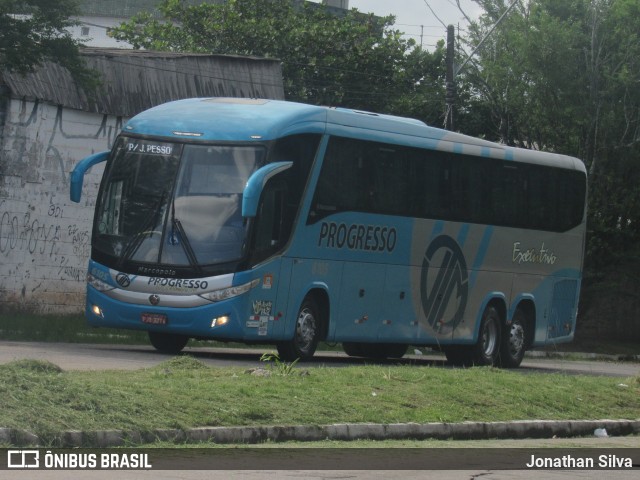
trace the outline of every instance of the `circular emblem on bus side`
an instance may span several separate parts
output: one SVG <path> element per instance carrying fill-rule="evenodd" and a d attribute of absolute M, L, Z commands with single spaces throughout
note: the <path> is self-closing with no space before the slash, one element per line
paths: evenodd
<path fill-rule="evenodd" d="M 423 261 L 421 276 L 421 300 L 423 311 L 429 325 L 438 333 L 446 334 L 452 332 L 462 320 L 466 306 L 468 294 L 468 272 L 463 252 L 457 242 L 452 238 L 446 235 L 441 235 L 434 239 L 427 248 Z"/>
<path fill-rule="evenodd" d="M 155 294 L 153 294 L 149 296 L 149 302 L 152 303 L 150 304 L 155 306 L 158 305 L 160 303 L 160 299 L 159 295 Z"/>
<path fill-rule="evenodd" d="M 121 287 L 126 288 L 130 286 L 131 282 L 131 281 L 128 275 L 124 273 L 118 273 L 116 277 L 116 281 Z"/>

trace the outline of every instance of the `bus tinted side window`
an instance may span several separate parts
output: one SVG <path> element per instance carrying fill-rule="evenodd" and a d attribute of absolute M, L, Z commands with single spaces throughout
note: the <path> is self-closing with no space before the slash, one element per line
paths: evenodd
<path fill-rule="evenodd" d="M 406 216 L 411 214 L 411 199 L 408 193 L 412 186 L 410 178 L 413 150 L 405 147 L 334 137 L 330 142 L 326 153 L 313 204 L 313 211 L 308 221 L 315 221 L 319 218 L 338 211 L 353 211 Z"/>
<path fill-rule="evenodd" d="M 586 178 L 583 173 L 571 170 L 465 155 L 336 137 L 329 142 L 308 222 L 313 223 L 325 216 L 342 211 L 351 211 L 443 220 L 552 231 L 566 231 L 581 223 L 584 212 Z"/>
<path fill-rule="evenodd" d="M 325 156 L 321 175 L 318 181 L 314 205 L 320 216 L 337 211 L 366 211 L 367 207 L 368 193 L 364 158 L 363 143 L 351 140 L 336 138 L 330 141 Z"/>

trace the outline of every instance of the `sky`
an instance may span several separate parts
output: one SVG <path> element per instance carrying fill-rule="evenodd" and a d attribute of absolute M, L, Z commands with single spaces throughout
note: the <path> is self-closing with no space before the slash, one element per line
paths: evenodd
<path fill-rule="evenodd" d="M 452 24 L 464 29 L 467 23 L 456 5 L 456 0 L 349 0 L 349 8 L 355 8 L 366 13 L 370 12 L 380 16 L 394 15 L 396 19 L 395 27 L 420 43 L 422 37 L 423 47 L 428 48 L 434 46 L 436 42 L 446 36 L 446 28 L 442 25 Z M 472 0 L 461 0 L 460 4 L 469 18 L 476 18 L 483 10 Z M 429 5 L 435 13 L 430 12 Z"/>

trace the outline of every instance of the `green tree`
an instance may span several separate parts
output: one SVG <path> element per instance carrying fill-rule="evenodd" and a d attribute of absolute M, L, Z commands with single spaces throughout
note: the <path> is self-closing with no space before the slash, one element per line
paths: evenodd
<path fill-rule="evenodd" d="M 393 29 L 393 17 L 379 17 L 363 14 L 353 10 L 341 15 L 334 15 L 318 5 L 299 2 L 264 0 L 230 0 L 221 4 L 190 5 L 180 0 L 165 0 L 159 8 L 165 19 L 155 20 L 148 14 L 140 15 L 114 31 L 116 38 L 128 41 L 136 48 L 189 52 L 250 55 L 274 58 L 282 60 L 286 97 L 291 100 L 385 112 L 396 112 L 418 91 L 424 91 L 431 82 L 418 67 L 437 62 L 440 58 L 439 53 L 432 58 L 429 53 L 415 49 L 415 42 L 404 40 L 399 31 Z"/>
<path fill-rule="evenodd" d="M 479 134 L 507 144 L 554 151 L 579 157 L 587 164 L 590 185 L 589 236 L 589 265 L 594 269 L 620 260 L 631 251 L 640 252 L 640 115 L 640 3 L 634 0 L 521 0 L 481 49 L 475 61 L 461 79 L 473 93 L 474 111 L 486 111 L 489 115 Z M 470 46 L 475 45 L 508 6 L 512 0 L 478 0 L 485 12 L 471 28 L 466 40 Z"/>
<path fill-rule="evenodd" d="M 575 146 L 566 144 L 574 139 L 565 137 L 566 131 L 561 127 L 584 115 L 576 115 L 575 108 L 581 106 L 579 82 L 584 81 L 578 73 L 582 67 L 575 54 L 583 44 L 579 26 L 553 15 L 538 1 L 523 1 L 518 3 L 488 39 L 478 53 L 477 61 L 470 66 L 463 78 L 470 83 L 490 114 L 486 127 L 485 136 L 506 144 L 533 148 L 572 151 L 576 155 Z M 512 2 L 504 0 L 480 0 L 485 12 L 477 23 L 472 25 L 468 43 L 476 45 Z"/>
<path fill-rule="evenodd" d="M 445 63 L 446 47 L 443 39 L 437 45 L 434 51 L 430 52 L 419 48 L 415 48 L 405 55 L 395 74 L 397 84 L 395 95 L 388 97 L 387 110 L 391 113 L 402 116 L 421 119 L 430 125 L 442 127 L 444 122 L 445 88 L 446 67 Z"/>
<path fill-rule="evenodd" d="M 87 69 L 79 53 L 79 42 L 75 41 L 67 29 L 75 23 L 72 17 L 78 13 L 77 0 L 0 0 L 0 68 L 24 74 L 30 72 L 45 61 L 53 61 L 65 67 L 80 81 L 90 84 L 95 80 L 92 73 Z"/>

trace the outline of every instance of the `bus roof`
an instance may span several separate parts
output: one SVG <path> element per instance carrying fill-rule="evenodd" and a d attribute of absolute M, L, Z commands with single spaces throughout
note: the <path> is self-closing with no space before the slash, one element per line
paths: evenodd
<path fill-rule="evenodd" d="M 464 154 L 530 163 L 550 165 L 587 172 L 583 162 L 575 158 L 563 155 L 511 147 L 429 126 L 419 120 L 342 108 L 323 107 L 276 100 L 236 98 L 193 98 L 166 103 L 147 110 L 130 119 L 123 132 L 177 139 L 189 138 L 204 141 L 227 141 L 231 142 L 266 141 L 298 133 L 324 133 L 388 143 L 418 147 Z"/>

